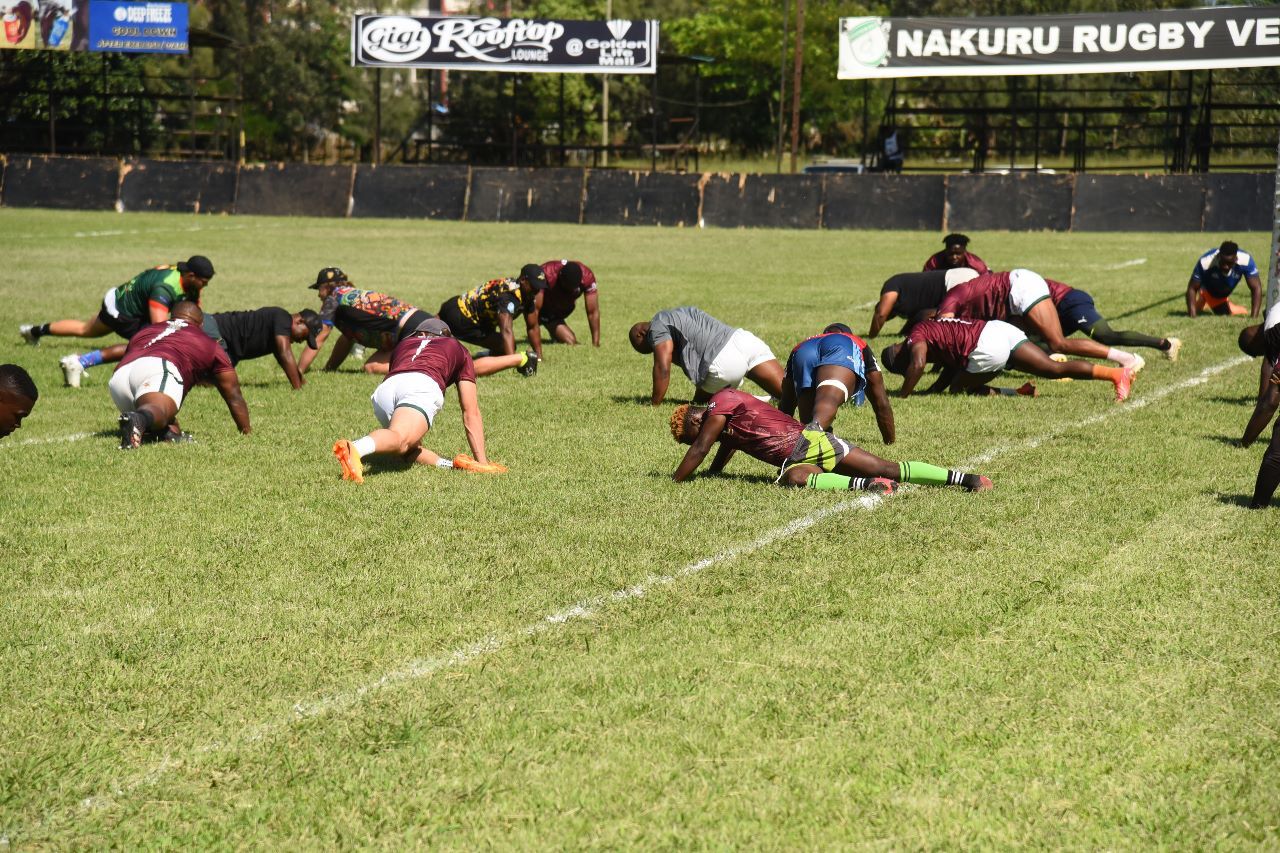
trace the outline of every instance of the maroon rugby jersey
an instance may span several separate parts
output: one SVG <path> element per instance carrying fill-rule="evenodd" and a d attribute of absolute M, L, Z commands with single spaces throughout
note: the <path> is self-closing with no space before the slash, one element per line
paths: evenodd
<path fill-rule="evenodd" d="M 909 349 L 914 342 L 923 341 L 927 344 L 930 359 L 948 366 L 963 369 L 967 367 L 969 357 L 977 345 L 980 336 L 988 321 L 983 320 L 953 318 L 924 320 L 912 327 L 903 344 Z"/>
<path fill-rule="evenodd" d="M 1075 289 L 1063 283 L 1047 278 L 1045 280 L 1049 290 L 1051 301 L 1056 305 L 1060 304 L 1063 299 Z"/>
<path fill-rule="evenodd" d="M 543 263 L 541 266 L 549 286 L 544 294 L 543 313 L 560 316 L 570 313 L 580 294 L 597 292 L 597 283 L 593 272 L 584 264 L 579 261 L 554 260 Z M 566 263 L 575 263 L 581 268 L 582 274 L 580 286 L 576 288 L 558 285 L 559 276 Z"/>
<path fill-rule="evenodd" d="M 726 416 L 728 423 L 719 440 L 723 445 L 743 452 L 768 464 L 780 466 L 793 450 L 802 432 L 802 425 L 792 417 L 746 393 L 733 389 L 723 389 L 712 396 L 708 405 L 708 413 Z"/>
<path fill-rule="evenodd" d="M 968 267 L 975 270 L 981 275 L 989 273 L 989 268 L 981 258 L 972 253 L 965 251 L 963 262 L 958 268 Z M 923 271 L 953 268 L 944 265 L 946 258 L 946 251 L 941 251 L 930 256 L 923 267 Z"/>
<path fill-rule="evenodd" d="M 984 274 L 951 289 L 938 306 L 938 314 L 954 313 L 958 317 L 963 317 L 987 320 L 1006 320 L 1008 316 L 1008 306 L 1011 289 L 1011 272 Z"/>
<path fill-rule="evenodd" d="M 470 352 L 455 339 L 450 337 L 410 336 L 396 345 L 391 356 L 388 377 L 402 373 L 415 372 L 424 373 L 435 381 L 441 390 L 462 380 L 476 382 L 476 376 Z"/>
<path fill-rule="evenodd" d="M 185 385 L 189 387 L 213 374 L 234 370 L 226 351 L 204 332 L 201 326 L 191 324 L 183 320 L 171 320 L 143 327 L 129 342 L 125 354 L 116 369 L 144 357 L 157 357 L 170 362 L 174 366 Z"/>

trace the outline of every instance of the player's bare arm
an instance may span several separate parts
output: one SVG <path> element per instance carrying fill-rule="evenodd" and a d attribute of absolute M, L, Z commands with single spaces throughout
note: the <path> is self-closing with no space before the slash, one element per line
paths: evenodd
<path fill-rule="evenodd" d="M 882 294 L 875 308 L 867 336 L 872 339 L 877 336 L 891 315 L 899 294 L 895 290 Z"/>
<path fill-rule="evenodd" d="M 1250 275 L 1246 277 L 1246 282 L 1250 290 L 1251 298 L 1251 303 L 1250 318 L 1258 318 L 1262 307 L 1263 296 L 1261 283 L 1259 275 Z"/>
<path fill-rule="evenodd" d="M 665 398 L 669 385 L 674 346 L 673 340 L 668 339 L 655 345 L 653 351 L 652 391 L 651 400 L 651 405 L 656 406 L 662 403 Z"/>
<path fill-rule="evenodd" d="M 893 444 L 896 440 L 896 429 L 892 408 L 881 370 L 866 372 L 866 396 L 872 408 L 884 445 Z"/>
<path fill-rule="evenodd" d="M 251 434 L 251 428 L 249 412 L 243 396 L 236 372 L 232 370 L 213 373 L 213 381 L 224 401 L 237 427 L 242 434 L 247 435 Z"/>
<path fill-rule="evenodd" d="M 305 381 L 295 360 L 292 348 L 292 338 L 284 335 L 276 335 L 274 355 L 295 390 L 301 389 Z"/>
<path fill-rule="evenodd" d="M 313 349 L 305 347 L 299 361 L 299 369 L 301 373 L 306 373 L 312 362 L 318 355 L 333 327 L 326 325 L 316 337 L 317 348 Z"/>
<path fill-rule="evenodd" d="M 790 416 L 794 416 L 798 405 L 798 399 L 794 381 L 789 375 L 785 375 L 782 385 L 782 392 L 779 398 L 777 406 L 780 411 Z"/>
<path fill-rule="evenodd" d="M 901 398 L 908 398 L 927 368 L 928 344 L 923 341 L 915 341 L 910 346 L 910 360 L 905 372 L 902 386 L 899 392 Z"/>
<path fill-rule="evenodd" d="M 1270 422 L 1280 405 L 1280 363 L 1272 372 L 1266 387 L 1260 393 L 1254 411 L 1246 426 L 1241 442 L 1241 447 L 1249 448 Z"/>
<path fill-rule="evenodd" d="M 487 458 L 482 417 L 478 402 L 476 383 L 466 380 L 459 380 L 456 385 L 465 433 L 475 461 L 483 465 L 490 463 Z"/>
<path fill-rule="evenodd" d="M 735 448 L 720 444 L 714 457 L 707 470 L 707 474 L 717 474 L 721 472 L 737 451 Z"/>
<path fill-rule="evenodd" d="M 336 371 L 349 355 L 354 346 L 355 340 L 344 333 L 342 333 L 336 343 L 324 368 L 326 372 Z"/>
<path fill-rule="evenodd" d="M 701 429 L 673 475 L 673 481 L 682 482 L 689 478 L 698 468 L 727 425 L 728 420 L 724 415 L 712 414 L 707 414 L 702 419 Z"/>
<path fill-rule="evenodd" d="M 598 292 L 593 291 L 585 294 L 583 298 L 588 319 L 593 347 L 599 348 L 601 339 L 600 334 L 600 320 L 598 298 Z"/>
<path fill-rule="evenodd" d="M 515 350 L 514 328 L 512 315 L 505 313 L 499 313 L 498 318 L 499 332 L 501 337 L 503 349 L 503 354 L 508 355 L 514 354 Z"/>
<path fill-rule="evenodd" d="M 170 319 L 170 308 L 162 303 L 154 301 L 148 301 L 148 310 L 151 324 L 165 322 Z"/>
<path fill-rule="evenodd" d="M 525 313 L 525 317 L 528 341 L 540 362 L 545 361 L 543 353 L 540 329 L 540 316 L 544 301 L 544 291 L 538 291 L 532 301 L 531 306 Z"/>
<path fill-rule="evenodd" d="M 1197 304 L 1200 287 L 1200 284 L 1192 277 L 1188 283 L 1186 294 L 1186 303 L 1188 314 L 1192 318 L 1197 317 Z"/>

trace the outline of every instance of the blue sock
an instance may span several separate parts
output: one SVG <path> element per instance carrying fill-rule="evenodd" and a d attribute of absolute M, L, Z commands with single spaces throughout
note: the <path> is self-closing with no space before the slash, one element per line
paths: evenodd
<path fill-rule="evenodd" d="M 103 363 L 103 356 L 101 350 L 94 350 L 80 356 L 79 360 L 82 366 L 86 368 L 98 365 Z"/>

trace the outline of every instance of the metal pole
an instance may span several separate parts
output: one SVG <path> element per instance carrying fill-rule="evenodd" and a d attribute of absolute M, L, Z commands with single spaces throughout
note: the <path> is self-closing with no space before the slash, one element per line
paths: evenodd
<path fill-rule="evenodd" d="M 434 132 L 434 80 L 437 72 L 434 70 L 427 70 L 427 95 L 428 119 L 427 128 L 428 132 L 427 151 L 427 162 L 432 162 L 433 152 L 432 148 Z"/>
<path fill-rule="evenodd" d="M 1273 231 L 1271 247 L 1269 278 L 1266 303 L 1267 312 L 1280 301 L 1280 137 L 1278 137 L 1277 147 L 1276 190 L 1274 198 L 1273 219 Z"/>
<path fill-rule="evenodd" d="M 512 74 L 512 81 L 510 115 L 511 141 L 511 167 L 515 168 L 518 164 L 518 132 L 517 105 L 519 74 Z"/>
<path fill-rule="evenodd" d="M 776 146 L 777 156 L 777 172 L 781 173 L 782 169 L 784 132 L 786 124 L 785 118 L 786 102 L 786 75 L 789 20 L 789 0 L 783 0 L 782 10 L 782 32 L 780 56 L 779 89 L 777 140 Z"/>
<path fill-rule="evenodd" d="M 700 115 L 701 109 L 701 88 L 700 63 L 695 63 L 695 132 L 693 136 L 694 142 L 694 156 L 695 172 L 700 172 L 699 155 L 701 135 Z"/>
<path fill-rule="evenodd" d="M 381 72 L 381 67 L 375 67 L 375 84 L 374 88 L 375 110 L 375 118 L 373 148 L 371 159 L 372 164 L 376 166 L 380 164 L 381 144 L 382 109 L 381 88 L 382 79 Z"/>
<path fill-rule="evenodd" d="M 1010 104 L 1010 171 L 1016 170 L 1017 134 L 1018 130 L 1017 123 L 1017 104 L 1018 78 L 1015 76 L 1010 78 L 1009 100 Z"/>
<path fill-rule="evenodd" d="M 602 88 L 602 120 L 601 143 L 603 149 L 601 153 L 601 165 L 608 167 L 609 147 L 609 75 L 605 73 Z M 606 0 L 605 20 L 612 19 L 612 0 Z"/>
<path fill-rule="evenodd" d="M 655 69 L 652 80 L 651 125 L 651 172 L 656 172 L 657 168 L 658 122 L 658 76 Z"/>
<path fill-rule="evenodd" d="M 1043 77 L 1037 74 L 1036 79 L 1036 100 L 1034 130 L 1034 141 L 1033 170 L 1038 173 L 1040 166 L 1040 125 L 1042 102 L 1041 104 L 1042 83 Z"/>
<path fill-rule="evenodd" d="M 868 139 L 869 129 L 869 82 L 868 78 L 863 78 L 862 129 L 862 146 L 861 163 L 865 171 L 868 164 L 869 143 Z"/>
<path fill-rule="evenodd" d="M 559 132 L 558 136 L 559 148 L 559 166 L 564 167 L 566 162 L 565 139 L 565 75 L 562 73 L 558 75 L 559 79 L 558 108 L 558 118 Z"/>
<path fill-rule="evenodd" d="M 803 63 L 804 15 L 804 0 L 796 0 L 796 11 L 795 55 L 791 115 L 791 136 L 790 169 L 792 174 L 796 173 L 800 128 L 800 104 Z"/>

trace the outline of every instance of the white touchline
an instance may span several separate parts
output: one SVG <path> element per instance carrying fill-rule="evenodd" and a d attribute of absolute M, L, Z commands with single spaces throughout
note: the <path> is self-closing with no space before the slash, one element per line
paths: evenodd
<path fill-rule="evenodd" d="M 1139 265 L 1145 264 L 1147 260 L 1146 258 L 1137 258 L 1117 264 L 1106 267 L 1107 270 L 1117 270 Z"/>
<path fill-rule="evenodd" d="M 6 448 L 64 442 L 71 442 L 80 440 L 90 437 L 94 434 L 85 432 L 67 435 L 27 439 L 9 442 L 0 445 L 0 449 Z"/>
<path fill-rule="evenodd" d="M 147 771 L 114 787 L 110 792 L 87 797 L 78 804 L 83 810 L 107 806 L 113 796 L 122 796 L 150 784 L 206 754 L 234 749 L 257 742 L 299 721 L 349 709 L 368 697 L 387 689 L 426 678 L 442 670 L 459 667 L 503 649 L 525 637 L 536 636 L 570 622 L 592 616 L 609 605 L 641 597 L 731 559 L 746 556 L 802 532 L 825 519 L 853 509 L 873 510 L 884 502 L 880 497 L 868 495 L 839 502 L 769 531 L 757 539 L 724 550 L 665 575 L 651 574 L 627 587 L 591 597 L 547 614 L 524 628 L 504 634 L 492 635 L 438 656 L 411 660 L 352 690 L 296 703 L 288 714 L 238 731 L 225 740 L 203 744 L 181 759 L 168 756 Z M 958 465 L 967 469 L 1015 451 L 1030 450 L 1068 431 L 1090 426 L 1144 407 L 1177 392 L 1205 383 L 1211 377 L 1253 359 L 1241 355 L 1203 370 L 1195 376 L 1109 408 L 1099 414 L 1059 426 L 1046 433 L 1012 444 L 995 447 Z M 53 814 L 46 816 L 45 823 L 53 819 Z"/>

